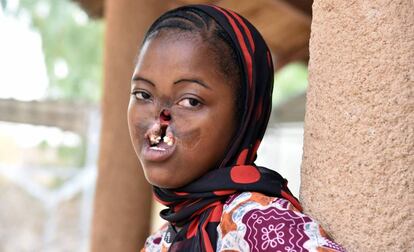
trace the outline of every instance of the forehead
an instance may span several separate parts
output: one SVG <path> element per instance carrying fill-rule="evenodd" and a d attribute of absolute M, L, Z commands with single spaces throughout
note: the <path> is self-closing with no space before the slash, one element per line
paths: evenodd
<path fill-rule="evenodd" d="M 153 71 L 155 70 L 159 72 L 166 71 L 189 71 L 206 73 L 220 75 L 220 70 L 217 60 L 219 60 L 217 53 L 208 42 L 204 41 L 202 37 L 196 33 L 184 32 L 174 29 L 169 30 L 162 30 L 151 36 L 144 43 L 139 53 L 136 67 L 136 71 Z"/>

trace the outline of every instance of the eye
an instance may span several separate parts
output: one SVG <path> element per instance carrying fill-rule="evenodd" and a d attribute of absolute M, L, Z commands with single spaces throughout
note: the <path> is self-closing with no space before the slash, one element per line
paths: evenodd
<path fill-rule="evenodd" d="M 183 99 L 177 104 L 184 107 L 193 108 L 199 107 L 201 104 L 202 103 L 198 100 L 194 98 L 187 98 Z"/>
<path fill-rule="evenodd" d="M 135 91 L 131 93 L 137 100 L 149 100 L 151 97 L 151 95 L 146 92 L 142 91 Z"/>

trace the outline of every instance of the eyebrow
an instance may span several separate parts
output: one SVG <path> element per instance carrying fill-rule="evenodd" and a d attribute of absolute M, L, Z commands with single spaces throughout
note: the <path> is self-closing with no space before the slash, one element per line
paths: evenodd
<path fill-rule="evenodd" d="M 147 83 L 153 86 L 155 86 L 155 84 L 149 80 L 144 78 L 137 75 L 134 75 L 132 79 L 132 81 L 136 82 L 137 81 L 142 81 Z"/>
<path fill-rule="evenodd" d="M 202 81 L 198 79 L 182 79 L 175 81 L 174 84 L 178 84 L 182 82 L 192 82 L 200 85 L 207 89 L 208 89 L 212 90 L 211 89 L 207 84 Z"/>
<path fill-rule="evenodd" d="M 209 86 L 204 82 L 198 79 L 188 79 L 184 78 L 186 79 L 180 79 L 174 82 L 173 85 L 178 84 L 182 82 L 192 82 L 200 85 L 207 89 L 210 89 L 211 91 L 211 87 Z M 132 81 L 142 81 L 147 83 L 153 86 L 155 86 L 155 84 L 151 81 L 147 79 L 137 75 L 135 75 L 134 77 L 133 75 Z"/>

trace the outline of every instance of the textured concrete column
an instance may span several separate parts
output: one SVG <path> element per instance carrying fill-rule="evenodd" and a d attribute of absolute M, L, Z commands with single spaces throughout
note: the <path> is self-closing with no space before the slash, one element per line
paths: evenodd
<path fill-rule="evenodd" d="M 414 251 L 414 69 L 414 2 L 410 0 L 361 0 L 349 1 L 335 0 L 331 1 L 315 0 L 313 7 L 313 17 L 310 47 L 310 84 L 307 96 L 301 197 L 305 210 L 322 223 L 329 233 L 350 251 Z"/>
<path fill-rule="evenodd" d="M 133 69 L 133 62 L 140 42 L 144 33 L 153 20 L 166 10 L 165 2 L 161 1 L 127 0 L 107 0 L 105 7 L 106 37 L 104 77 L 105 75 L 102 109 L 103 116 L 99 164 L 99 172 L 96 193 L 92 237 L 92 251 L 100 252 L 127 251 L 138 251 L 143 244 L 148 234 L 151 204 L 151 189 L 144 177 L 139 163 L 134 152 L 130 141 L 127 124 L 127 107 L 129 99 L 130 81 Z"/>

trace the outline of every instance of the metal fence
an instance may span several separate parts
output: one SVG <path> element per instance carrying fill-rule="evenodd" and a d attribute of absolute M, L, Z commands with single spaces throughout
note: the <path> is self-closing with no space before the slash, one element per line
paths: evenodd
<path fill-rule="evenodd" d="M 98 148 L 100 121 L 100 114 L 98 108 L 88 104 L 51 101 L 37 101 L 25 102 L 9 99 L 0 99 L 0 121 L 57 127 L 63 130 L 74 132 L 86 140 L 86 160 L 83 167 L 64 168 L 60 167 L 47 168 L 43 167 L 33 167 L 5 165 L 0 163 L 0 224 L 0 251 L 87 251 L 88 247 L 90 224 L 95 183 L 97 174 L 96 163 Z M 41 176 L 59 178 L 62 183 L 58 188 L 48 188 L 41 185 L 34 178 Z M 2 150 L 7 152 L 7 146 L 1 146 Z"/>

